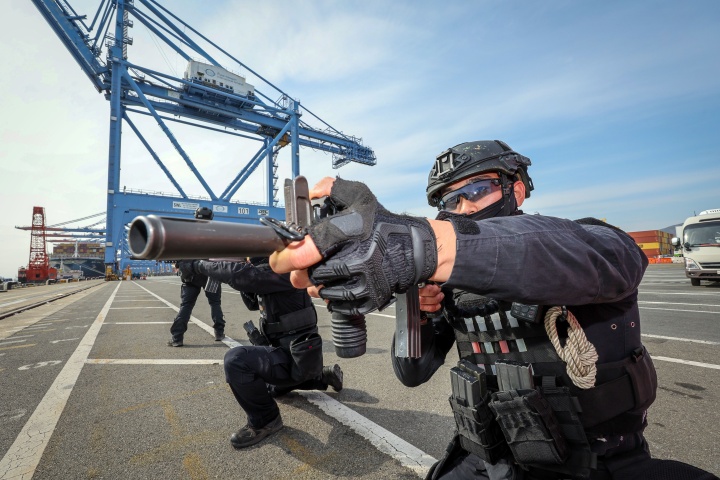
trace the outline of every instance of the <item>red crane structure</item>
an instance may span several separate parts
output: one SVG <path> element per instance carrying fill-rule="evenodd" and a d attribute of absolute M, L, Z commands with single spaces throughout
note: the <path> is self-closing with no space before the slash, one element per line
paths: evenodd
<path fill-rule="evenodd" d="M 46 238 L 45 212 L 44 207 L 35 207 L 33 209 L 31 229 L 31 239 L 29 259 L 27 269 L 20 269 L 18 273 L 18 280 L 23 283 L 23 276 L 26 283 L 43 283 L 57 278 L 57 270 L 49 267 L 49 258 L 47 254 Z"/>

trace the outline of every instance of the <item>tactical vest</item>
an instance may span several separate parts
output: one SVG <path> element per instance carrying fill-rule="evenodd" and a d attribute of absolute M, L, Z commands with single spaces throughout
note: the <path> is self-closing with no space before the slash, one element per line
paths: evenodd
<path fill-rule="evenodd" d="M 258 299 L 261 312 L 260 330 L 272 346 L 283 348 L 289 352 L 292 360 L 290 367 L 291 378 L 297 383 L 317 377 L 321 374 L 323 365 L 322 352 L 322 339 L 318 333 L 316 312 L 312 304 L 305 308 L 282 314 L 275 312 L 269 315 L 266 303 L 267 297 L 259 294 Z"/>
<path fill-rule="evenodd" d="M 281 346 L 288 347 L 292 341 L 300 335 L 312 332 L 317 333 L 317 314 L 315 308 L 311 305 L 305 308 L 283 314 L 279 314 L 272 312 L 268 316 L 267 300 L 264 295 L 258 295 L 258 302 L 261 312 L 260 329 L 263 334 L 272 343 L 278 342 Z"/>
<path fill-rule="evenodd" d="M 527 310 L 534 306 L 502 304 L 492 301 L 474 315 L 445 313 L 454 329 L 460 362 L 451 372 L 453 392 L 450 399 L 462 448 L 493 464 L 511 454 L 517 464 L 527 470 L 557 472 L 568 478 L 588 478 L 596 465 L 596 456 L 591 450 L 589 442 L 604 435 L 625 434 L 642 431 L 645 425 L 643 412 L 654 400 L 657 381 L 652 362 L 644 347 L 640 347 L 629 357 L 619 362 L 598 364 L 595 387 L 583 390 L 575 386 L 566 373 L 566 365 L 559 357 L 549 339 L 542 322 L 528 321 Z M 503 384 L 510 377 L 513 389 Z M 540 311 L 534 318 L 542 318 L 542 307 Z M 503 373 L 498 381 L 499 368 Z"/>

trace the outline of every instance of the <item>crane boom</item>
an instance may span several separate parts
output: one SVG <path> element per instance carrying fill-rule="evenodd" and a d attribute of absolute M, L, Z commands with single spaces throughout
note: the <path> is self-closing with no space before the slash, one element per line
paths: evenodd
<path fill-rule="evenodd" d="M 89 35 L 80 28 L 80 23 L 85 17 L 79 17 L 68 12 L 65 2 L 47 0 L 32 0 L 42 15 L 89 78 L 99 92 L 110 87 L 106 79 L 109 71 L 106 65 L 99 60 L 100 50 L 88 44 Z"/>
<path fill-rule="evenodd" d="M 360 138 L 342 133 L 170 11 L 157 0 L 97 0 L 97 9 L 87 14 L 74 10 L 70 0 L 31 0 L 91 81 L 110 103 L 105 263 L 123 270 L 130 259 L 125 227 L 139 214 L 186 215 L 199 206 L 208 206 L 227 221 L 254 223 L 262 215 L 285 216 L 278 204 L 277 170 L 280 150 L 289 145 L 292 176 L 300 175 L 300 147 L 331 154 L 333 169 L 353 162 L 371 166 L 376 164 L 375 154 Z M 254 141 L 261 144 L 253 156 L 234 173 L 228 172 L 229 183 L 220 194 L 216 193 L 168 125 L 182 124 L 230 135 L 237 139 Z M 175 194 L 143 194 L 120 187 L 122 129 L 127 124 L 148 152 L 148 157 L 176 190 Z M 128 49 L 134 42 L 128 33 L 136 21 L 145 28 L 156 44 L 168 47 L 189 63 L 183 77 L 129 60 Z M 205 193 L 200 199 L 188 195 L 164 157 L 156 152 L 139 125 L 130 119 L 136 115 L 151 116 Z M 260 206 L 236 201 L 232 198 L 258 167 L 266 163 L 266 204 Z M 230 70 L 228 66 L 242 69 L 253 77 L 252 84 L 245 77 Z"/>

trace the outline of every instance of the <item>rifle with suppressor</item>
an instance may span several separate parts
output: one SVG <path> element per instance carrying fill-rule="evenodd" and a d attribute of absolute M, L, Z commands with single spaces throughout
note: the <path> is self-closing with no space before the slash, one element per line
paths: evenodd
<path fill-rule="evenodd" d="M 268 217 L 261 218 L 262 225 L 243 224 L 210 220 L 177 218 L 152 215 L 136 217 L 129 226 L 128 241 L 133 259 L 176 260 L 188 260 L 200 258 L 229 258 L 266 257 L 285 248 L 290 242 L 300 240 L 304 237 L 304 229 L 309 226 L 313 218 L 313 207 L 309 197 L 309 191 L 306 178 L 300 176 L 291 181 L 287 179 L 285 183 L 286 209 L 286 219 L 284 223 Z"/>
<path fill-rule="evenodd" d="M 177 218 L 152 215 L 136 217 L 131 223 L 128 235 L 129 248 L 133 259 L 152 260 L 190 260 L 200 258 L 266 257 L 277 251 L 281 251 L 290 243 L 304 238 L 306 229 L 315 220 L 325 214 L 324 199 L 310 201 L 308 184 L 305 177 L 299 176 L 292 180 L 286 178 L 284 186 L 286 213 L 285 223 L 265 216 L 260 219 L 262 225 L 243 224 L 210 220 Z M 420 356 L 420 315 L 418 294 L 416 285 L 405 294 L 397 295 L 399 300 L 396 316 L 396 343 L 404 347 L 396 351 L 396 356 L 416 358 Z M 349 357 L 338 350 L 343 348 L 336 343 L 336 350 L 341 357 Z"/>

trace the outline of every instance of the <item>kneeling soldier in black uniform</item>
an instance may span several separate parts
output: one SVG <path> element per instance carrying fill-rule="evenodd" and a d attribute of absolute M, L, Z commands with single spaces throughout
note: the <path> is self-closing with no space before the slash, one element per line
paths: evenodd
<path fill-rule="evenodd" d="M 343 373 L 338 365 L 323 367 L 322 340 L 318 333 L 316 311 L 306 290 L 293 288 L 288 274 L 278 274 L 271 271 L 266 259 L 255 258 L 248 262 L 202 261 L 180 262 L 183 269 L 204 275 L 222 282 L 241 292 L 243 300 L 250 310 L 260 310 L 259 331 L 249 321 L 245 326 L 253 346 L 241 346 L 233 348 L 226 353 L 224 363 L 226 379 L 236 399 L 247 415 L 247 425 L 232 435 L 230 441 L 234 448 L 244 448 L 255 444 L 281 429 L 283 425 L 278 406 L 273 398 L 297 389 L 308 390 L 312 389 L 325 390 L 330 386 L 336 391 L 341 391 L 343 384 Z"/>

